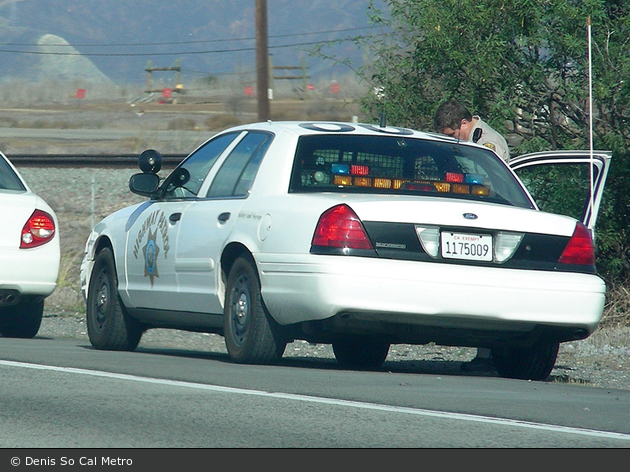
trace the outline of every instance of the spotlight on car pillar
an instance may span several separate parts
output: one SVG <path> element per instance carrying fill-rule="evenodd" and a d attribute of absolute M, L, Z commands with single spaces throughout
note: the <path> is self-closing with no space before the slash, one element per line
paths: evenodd
<path fill-rule="evenodd" d="M 157 173 L 161 169 L 162 161 L 162 155 L 158 152 L 154 150 L 150 149 L 142 152 L 139 158 L 138 163 L 139 167 L 143 172 L 148 173 Z"/>

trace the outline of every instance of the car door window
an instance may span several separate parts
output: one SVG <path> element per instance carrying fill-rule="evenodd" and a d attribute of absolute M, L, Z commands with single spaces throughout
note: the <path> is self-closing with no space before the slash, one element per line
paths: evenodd
<path fill-rule="evenodd" d="M 518 169 L 516 172 L 527 188 L 541 210 L 552 213 L 567 215 L 579 220 L 584 220 L 585 205 L 590 195 L 590 171 L 588 163 L 551 163 Z M 598 168 L 595 166 L 593 180 L 598 181 Z"/>
<path fill-rule="evenodd" d="M 252 185 L 259 166 L 266 151 L 272 139 L 272 135 L 266 133 L 252 132 L 243 138 L 226 159 L 216 175 L 207 193 L 207 197 L 213 198 L 230 197 L 243 197 L 247 196 Z"/>
<path fill-rule="evenodd" d="M 240 133 L 235 132 L 222 135 L 208 142 L 193 153 L 168 176 L 164 186 L 164 199 L 197 197 L 199 190 L 212 166 L 223 152 Z"/>
<path fill-rule="evenodd" d="M 15 173 L 7 162 L 0 156 L 0 189 L 14 190 L 21 191 L 26 190 L 21 181 Z"/>

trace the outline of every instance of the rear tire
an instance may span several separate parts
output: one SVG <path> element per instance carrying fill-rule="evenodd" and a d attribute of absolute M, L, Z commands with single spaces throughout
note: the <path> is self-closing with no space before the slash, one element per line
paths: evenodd
<path fill-rule="evenodd" d="M 492 357 L 498 372 L 501 377 L 525 380 L 545 380 L 550 374 L 555 364 L 559 348 L 559 343 L 551 340 L 541 340 L 531 346 L 523 347 L 501 347 L 492 349 Z"/>
<path fill-rule="evenodd" d="M 355 369 L 372 369 L 379 368 L 383 363 L 387 357 L 390 347 L 390 343 L 377 338 L 358 336 L 347 336 L 333 342 L 332 346 L 334 354 L 338 362 L 341 366 Z"/>
<path fill-rule="evenodd" d="M 110 248 L 105 248 L 97 255 L 90 280 L 88 291 L 86 309 L 86 316 L 88 336 L 93 347 L 102 350 L 132 351 L 137 347 L 143 332 L 142 325 L 127 314 L 118 294 L 118 283 L 114 259 Z"/>
<path fill-rule="evenodd" d="M 226 287 L 226 295 L 224 311 L 224 334 L 227 351 L 233 361 L 241 363 L 258 364 L 270 364 L 278 362 L 281 358 L 286 347 L 287 341 L 281 326 L 271 318 L 262 300 L 260 282 L 253 261 L 240 256 L 234 263 L 230 271 Z"/>
<path fill-rule="evenodd" d="M 12 306 L 0 308 L 0 334 L 5 337 L 16 338 L 31 338 L 35 337 L 39 330 L 43 316 L 44 304 L 44 299 L 22 298 L 18 304 Z"/>

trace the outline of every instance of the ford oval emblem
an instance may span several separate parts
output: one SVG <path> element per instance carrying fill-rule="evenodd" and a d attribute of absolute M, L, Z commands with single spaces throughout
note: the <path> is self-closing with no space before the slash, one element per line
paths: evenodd
<path fill-rule="evenodd" d="M 473 220 L 478 218 L 478 216 L 476 214 L 472 213 L 464 213 L 463 216 L 464 218 Z"/>

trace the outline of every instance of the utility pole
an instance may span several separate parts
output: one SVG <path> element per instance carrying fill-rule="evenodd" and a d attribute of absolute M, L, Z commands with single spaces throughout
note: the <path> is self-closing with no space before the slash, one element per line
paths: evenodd
<path fill-rule="evenodd" d="M 266 121 L 270 119 L 269 92 L 268 35 L 267 10 L 267 0 L 255 0 L 256 20 L 256 60 L 257 82 L 258 114 L 259 121 Z"/>

